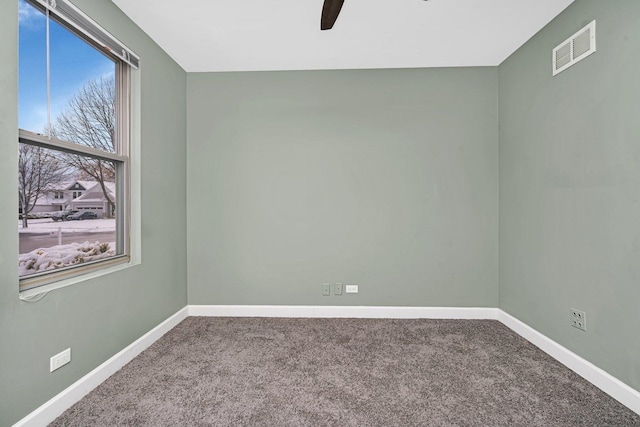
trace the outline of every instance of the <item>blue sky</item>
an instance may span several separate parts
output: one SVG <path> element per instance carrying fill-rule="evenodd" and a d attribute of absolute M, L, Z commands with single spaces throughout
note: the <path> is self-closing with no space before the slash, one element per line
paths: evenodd
<path fill-rule="evenodd" d="M 24 0 L 19 0 L 19 128 L 41 133 L 46 129 L 47 119 L 46 64 L 46 16 Z M 50 23 L 51 101 L 51 119 L 53 124 L 57 114 L 64 109 L 75 92 L 89 80 L 114 75 L 115 63 L 110 59 L 52 19 Z"/>

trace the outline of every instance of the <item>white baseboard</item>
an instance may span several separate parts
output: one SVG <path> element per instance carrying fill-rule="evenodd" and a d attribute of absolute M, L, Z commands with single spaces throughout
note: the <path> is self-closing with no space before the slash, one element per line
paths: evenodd
<path fill-rule="evenodd" d="M 437 307 L 403 307 L 359 306 L 302 306 L 268 305 L 264 306 L 252 305 L 188 305 L 189 316 L 228 317 L 277 317 L 300 318 L 376 318 L 399 319 L 417 319 L 421 318 L 436 319 L 497 319 L 499 310 L 495 308 Z"/>
<path fill-rule="evenodd" d="M 537 331 L 521 321 L 500 309 L 498 312 L 498 320 L 561 363 L 636 413 L 640 414 L 640 392 L 632 388 L 595 365 Z"/>
<path fill-rule="evenodd" d="M 185 307 L 173 315 L 132 343 L 51 399 L 14 425 L 14 427 L 41 427 L 49 424 L 65 411 L 129 362 L 188 316 L 188 311 Z"/>
<path fill-rule="evenodd" d="M 427 319 L 487 319 L 499 321 L 593 384 L 636 413 L 640 414 L 640 393 L 591 363 L 498 308 L 434 307 L 381 307 L 359 306 L 259 306 L 189 305 L 179 311 L 86 375 L 14 425 L 14 427 L 36 427 L 45 426 L 134 358 L 180 322 L 189 316 L 232 317 L 348 318 Z"/>

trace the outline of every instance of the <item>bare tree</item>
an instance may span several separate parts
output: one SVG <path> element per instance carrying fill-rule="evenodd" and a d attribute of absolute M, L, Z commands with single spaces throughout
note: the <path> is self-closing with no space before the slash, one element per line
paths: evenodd
<path fill-rule="evenodd" d="M 18 173 L 19 179 L 19 200 L 22 213 L 23 228 L 28 228 L 28 222 L 27 215 L 33 210 L 39 197 L 43 196 L 46 190 L 51 189 L 52 186 L 62 181 L 66 178 L 66 166 L 55 152 L 39 147 L 26 144 L 20 144 L 19 151 Z"/>
<path fill-rule="evenodd" d="M 87 146 L 109 152 L 115 152 L 116 97 L 114 76 L 88 81 L 72 98 L 64 111 L 59 114 L 51 130 L 52 136 L 59 139 Z M 115 164 L 112 162 L 85 156 L 67 154 L 63 157 L 65 162 L 83 175 L 91 178 L 99 183 L 108 205 L 106 216 L 110 216 L 114 210 L 115 205 L 104 182 L 115 182 Z"/>

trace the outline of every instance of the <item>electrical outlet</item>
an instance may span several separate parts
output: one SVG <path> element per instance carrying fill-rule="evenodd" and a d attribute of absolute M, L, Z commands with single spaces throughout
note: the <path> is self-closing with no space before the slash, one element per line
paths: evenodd
<path fill-rule="evenodd" d="M 71 349 L 69 348 L 60 353 L 51 357 L 50 360 L 50 373 L 58 369 L 71 361 Z"/>
<path fill-rule="evenodd" d="M 581 330 L 586 331 L 586 312 L 582 311 L 572 308 L 571 311 L 571 321 L 572 321 L 571 325 L 576 328 Z"/>
<path fill-rule="evenodd" d="M 346 285 L 345 290 L 346 293 L 358 293 L 358 285 Z"/>
<path fill-rule="evenodd" d="M 322 286 L 322 295 L 325 296 L 330 296 L 331 294 L 331 285 L 328 283 L 324 283 Z"/>
<path fill-rule="evenodd" d="M 341 283 L 335 283 L 334 288 L 334 294 L 337 295 L 342 295 L 343 291 L 343 284 Z"/>

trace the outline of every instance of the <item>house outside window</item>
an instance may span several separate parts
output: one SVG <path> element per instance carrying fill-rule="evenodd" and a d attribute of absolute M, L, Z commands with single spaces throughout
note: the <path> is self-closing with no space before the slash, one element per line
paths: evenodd
<path fill-rule="evenodd" d="M 113 265 L 129 261 L 129 197 L 130 77 L 131 69 L 137 67 L 139 58 L 67 0 L 19 0 L 19 192 L 19 249 L 18 260 L 21 291 Z M 86 228 L 94 231 L 88 239 L 84 233 L 68 233 L 58 219 L 77 220 L 74 231 Z M 73 216 L 73 210 L 91 210 L 95 216 Z M 49 239 L 34 239 L 46 231 Z"/>

